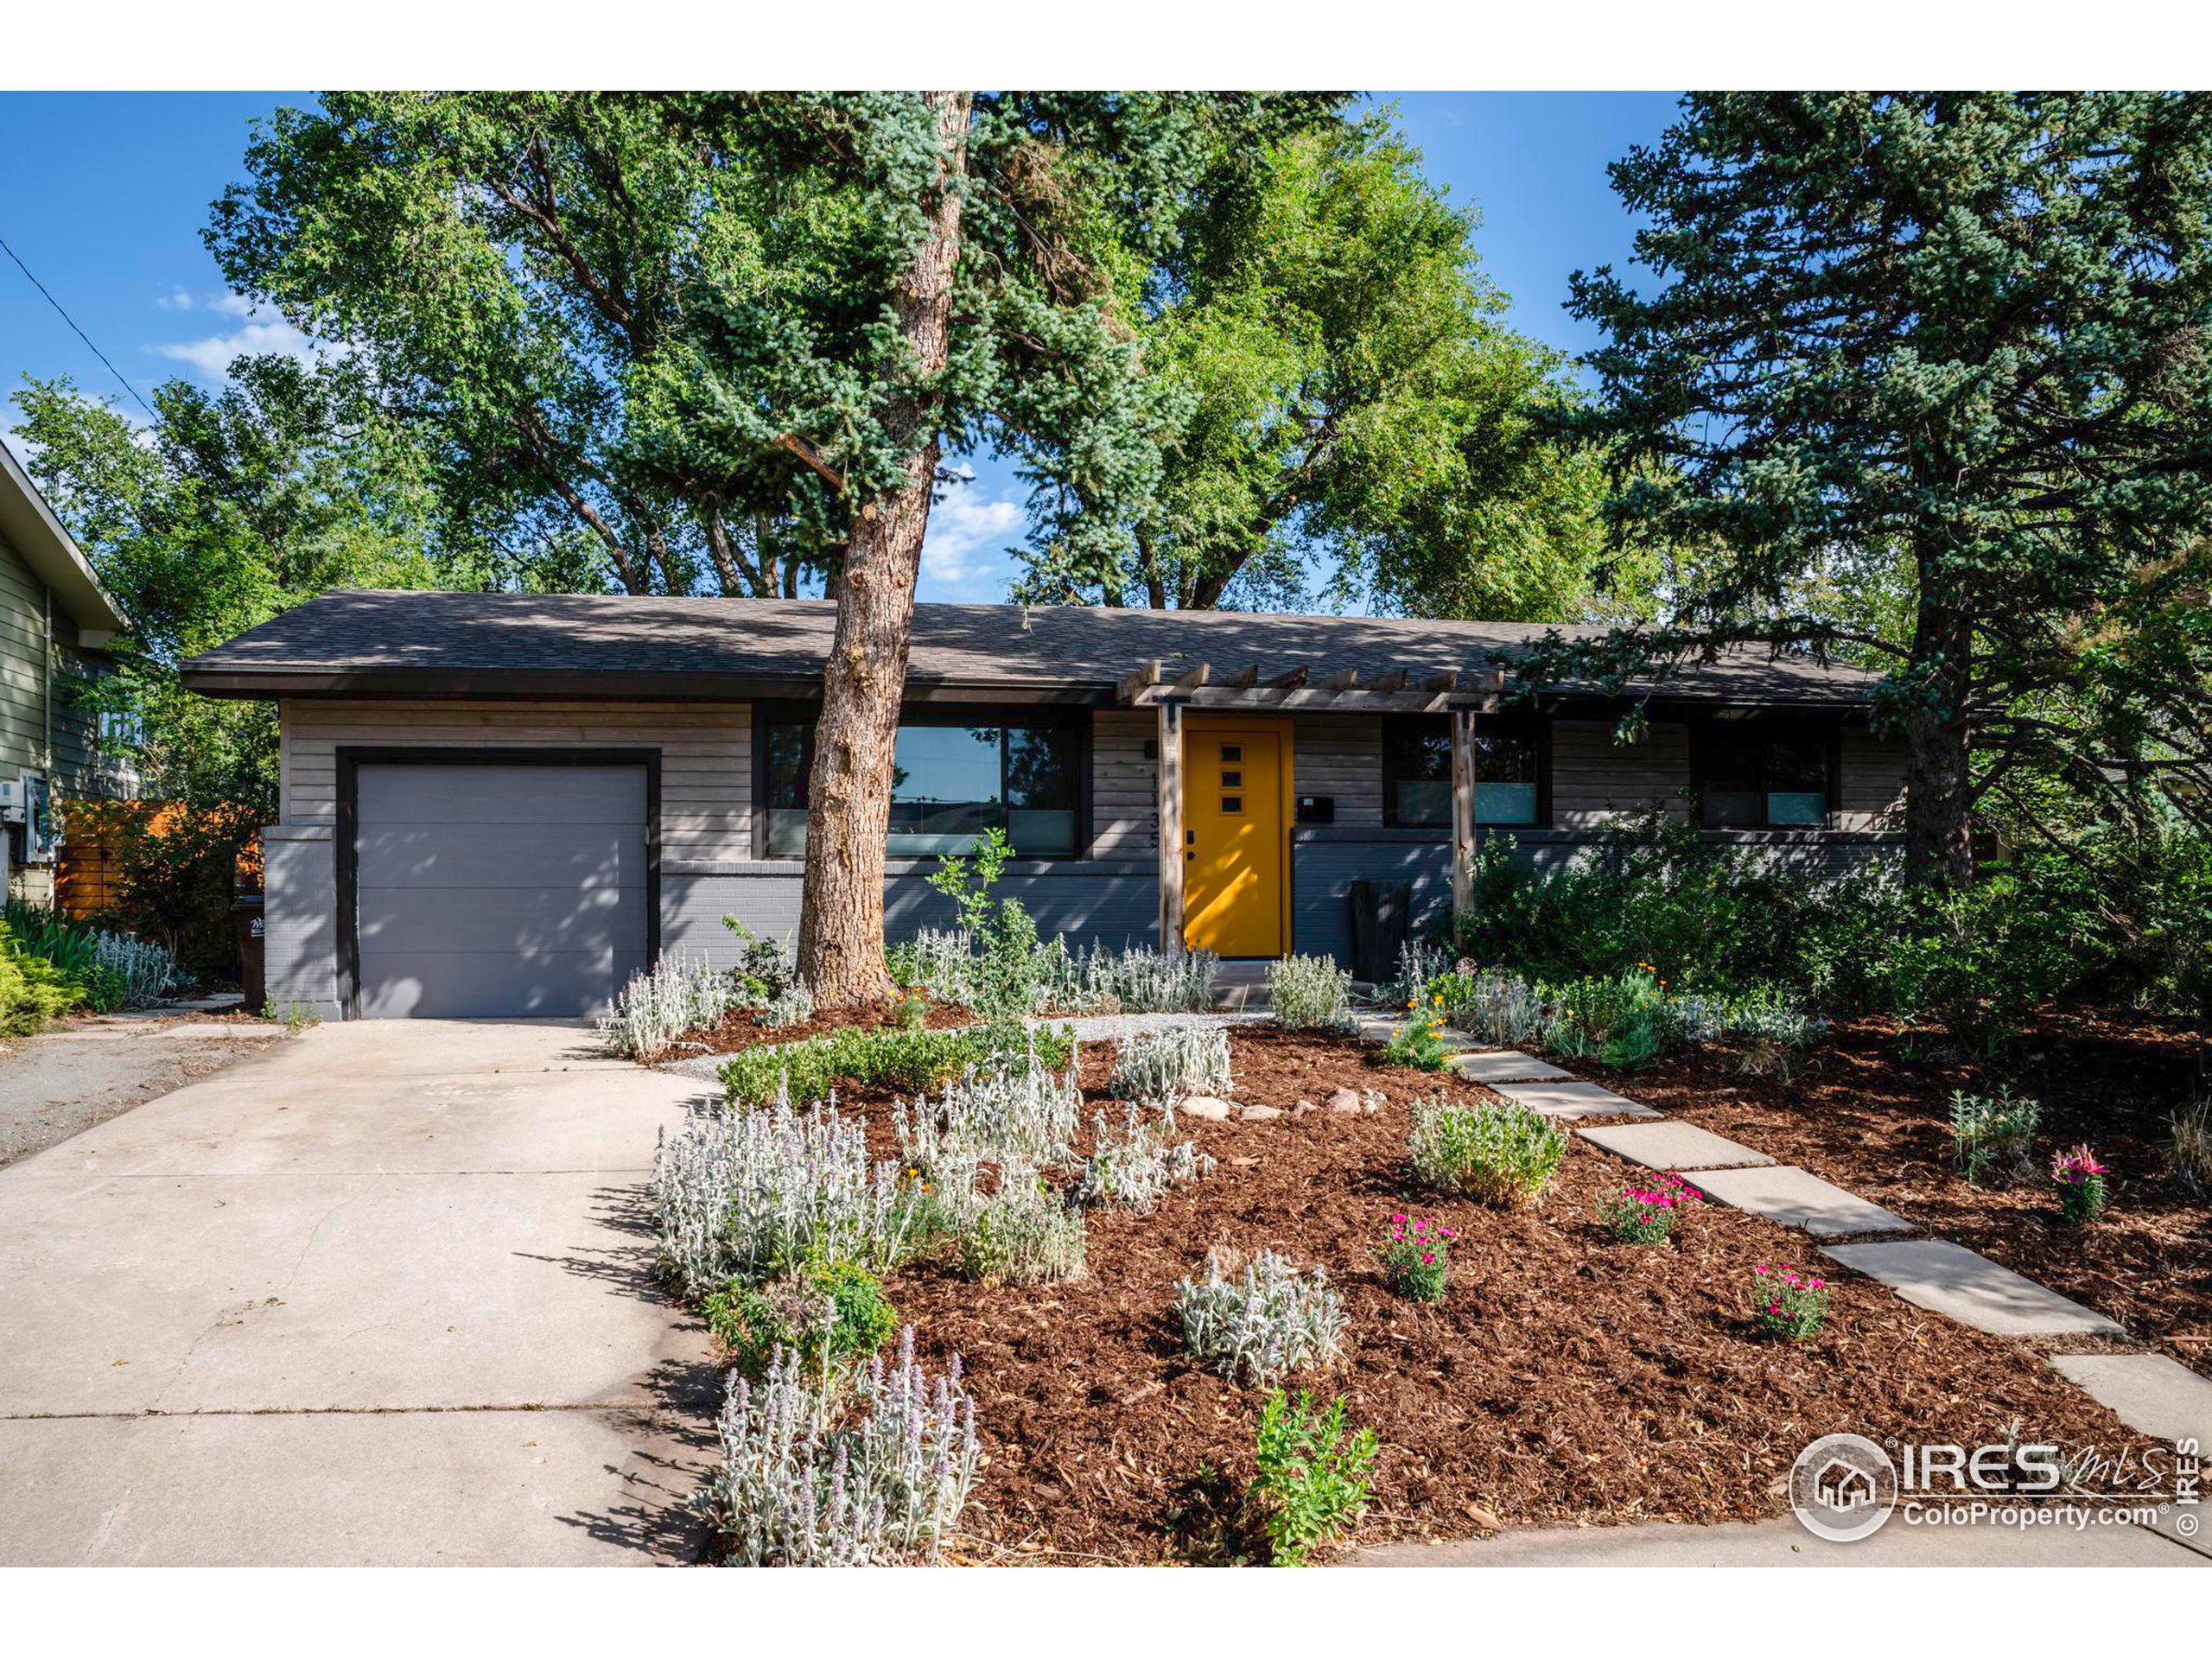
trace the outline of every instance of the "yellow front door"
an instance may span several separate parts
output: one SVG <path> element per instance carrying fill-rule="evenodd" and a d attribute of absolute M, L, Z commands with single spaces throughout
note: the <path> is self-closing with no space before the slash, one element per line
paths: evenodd
<path fill-rule="evenodd" d="M 1287 937 L 1285 861 L 1285 809 L 1291 763 L 1289 727 L 1211 722 L 1191 719 L 1185 736 L 1185 938 L 1188 945 L 1228 957 L 1274 957 L 1283 953 Z"/>

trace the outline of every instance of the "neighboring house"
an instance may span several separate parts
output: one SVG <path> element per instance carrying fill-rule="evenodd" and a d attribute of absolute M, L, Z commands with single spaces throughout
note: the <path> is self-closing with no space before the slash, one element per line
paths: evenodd
<path fill-rule="evenodd" d="M 925 880 L 938 857 L 1000 826 L 1017 849 L 1001 888 L 1071 941 L 1188 943 L 1233 957 L 1350 953 L 1350 885 L 1360 877 L 1408 880 L 1428 913 L 1448 903 L 1478 835 L 1510 835 L 1529 859 L 1563 861 L 1612 817 L 1656 807 L 1825 871 L 1867 856 L 1892 841 L 1901 754 L 1866 727 L 1869 675 L 1750 652 L 1684 672 L 1651 702 L 1642 741 L 1616 743 L 1617 703 L 1561 690 L 1527 713 L 1497 698 L 1492 658 L 1545 632 L 1528 626 L 1106 608 L 918 606 L 892 808 L 886 909 L 893 937 L 950 917 Z M 269 995 L 337 1015 L 576 1014 L 603 1004 L 621 978 L 664 951 L 729 960 L 728 914 L 772 937 L 797 927 L 815 705 L 836 613 L 830 601 L 346 592 L 317 599 L 186 664 L 184 683 L 208 695 L 282 699 L 283 821 L 266 830 Z"/>
<path fill-rule="evenodd" d="M 15 897 L 51 902 L 62 807 L 69 799 L 110 798 L 136 794 L 136 779 L 130 769 L 100 755 L 99 715 L 73 695 L 76 685 L 110 671 L 107 650 L 125 623 L 120 610 L 13 454 L 0 443 L 0 816 L 7 823 L 4 848 L 8 892 Z"/>

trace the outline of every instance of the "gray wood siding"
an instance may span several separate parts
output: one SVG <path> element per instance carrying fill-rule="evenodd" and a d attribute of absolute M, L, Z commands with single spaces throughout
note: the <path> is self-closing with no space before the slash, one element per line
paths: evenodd
<path fill-rule="evenodd" d="M 1654 722 L 1641 743 L 1615 744 L 1612 721 L 1555 719 L 1552 723 L 1552 827 L 1563 830 L 1594 830 L 1614 818 L 1661 806 L 1677 821 L 1687 821 L 1686 791 L 1690 783 L 1689 732 L 1686 725 Z"/>
<path fill-rule="evenodd" d="M 1157 848 L 1157 771 L 1155 760 L 1146 757 L 1143 745 L 1157 736 L 1157 716 L 1151 710 L 1100 710 L 1095 715 L 1092 741 L 1092 855 L 1098 857 L 1156 857 Z"/>
<path fill-rule="evenodd" d="M 1383 823 L 1382 724 L 1380 718 L 1302 715 L 1294 719 L 1294 789 L 1296 794 L 1332 797 L 1334 823 L 1339 827 L 1379 827 Z"/>
<path fill-rule="evenodd" d="M 0 772 L 10 775 L 25 769 L 48 773 L 60 797 L 124 793 L 126 782 L 113 766 L 103 766 L 96 750 L 97 716 L 69 696 L 67 679 L 105 673 L 105 664 L 79 652 L 76 622 L 58 602 L 53 608 L 54 640 L 51 682 L 48 672 L 46 634 L 47 589 L 11 544 L 0 537 Z M 50 716 L 47 703 L 50 682 L 53 698 Z"/>
<path fill-rule="evenodd" d="M 1877 736 L 1868 731 L 1846 728 L 1841 738 L 1840 799 L 1835 827 L 1845 831 L 1869 832 L 1902 830 L 1905 750 L 1900 739 Z"/>
<path fill-rule="evenodd" d="M 284 703 L 283 821 L 292 824 L 335 824 L 337 747 L 653 747 L 661 751 L 661 849 L 664 859 L 740 861 L 751 858 L 752 714 L 750 705 L 287 699 Z"/>

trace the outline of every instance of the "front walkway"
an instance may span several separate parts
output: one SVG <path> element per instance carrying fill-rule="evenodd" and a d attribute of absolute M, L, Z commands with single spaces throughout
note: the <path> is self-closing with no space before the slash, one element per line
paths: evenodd
<path fill-rule="evenodd" d="M 658 1128 L 677 1123 L 697 1083 L 601 1058 L 577 1026 L 416 1021 L 324 1026 L 0 1172 L 0 1563 L 569 1564 L 690 1560 L 696 1547 L 680 1506 L 697 1482 L 715 1393 L 699 1336 L 652 1289 L 641 1188 Z"/>

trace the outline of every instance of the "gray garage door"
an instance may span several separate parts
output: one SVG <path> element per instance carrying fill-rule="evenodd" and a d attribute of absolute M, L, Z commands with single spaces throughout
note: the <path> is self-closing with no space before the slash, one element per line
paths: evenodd
<path fill-rule="evenodd" d="M 359 1014 L 366 1017 L 574 1016 L 600 1012 L 629 975 L 645 964 L 647 944 L 646 780 L 643 766 L 363 765 L 357 769 L 357 898 Z"/>

